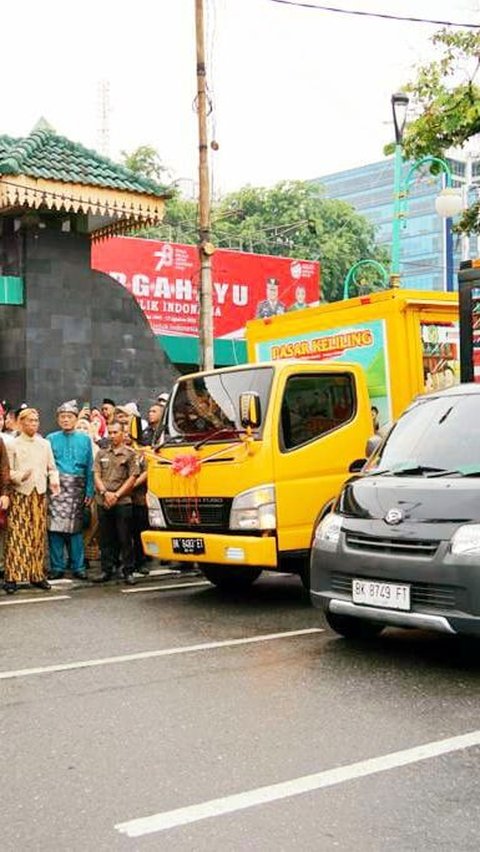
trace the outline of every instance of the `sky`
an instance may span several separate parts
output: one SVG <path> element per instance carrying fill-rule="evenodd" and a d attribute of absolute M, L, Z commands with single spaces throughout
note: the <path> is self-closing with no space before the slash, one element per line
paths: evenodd
<path fill-rule="evenodd" d="M 285 179 L 308 179 L 383 159 L 383 146 L 392 139 L 390 96 L 414 76 L 414 68 L 434 55 L 430 39 L 437 26 L 379 20 L 280 5 L 269 0 L 205 0 L 207 77 L 212 105 L 208 131 L 220 148 L 209 157 L 213 192 L 218 195 L 247 185 L 268 186 Z M 102 80 L 108 82 L 108 153 L 114 160 L 144 144 L 157 149 L 172 178 L 187 187 L 197 181 L 198 131 L 195 111 L 196 79 L 194 0 L 142 0 L 137 4 L 121 4 L 116 0 L 85 0 L 73 7 L 62 0 L 24 0 L 20 8 L 8 3 L 2 9 L 2 55 L 3 79 L 0 132 L 13 136 L 27 135 L 43 115 L 59 134 L 92 148 L 100 149 L 102 120 L 99 94 Z M 340 8 L 467 22 L 480 23 L 480 0 L 329 0 Z"/>

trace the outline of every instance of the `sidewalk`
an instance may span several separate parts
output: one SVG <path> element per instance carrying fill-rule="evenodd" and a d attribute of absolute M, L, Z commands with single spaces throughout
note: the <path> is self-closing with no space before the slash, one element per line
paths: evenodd
<path fill-rule="evenodd" d="M 11 602 L 28 594 L 36 596 L 55 596 L 82 589 L 103 588 L 110 588 L 123 585 L 123 577 L 121 576 L 103 585 L 94 582 L 94 578 L 100 573 L 100 563 L 93 563 L 88 573 L 89 580 L 77 580 L 72 576 L 50 581 L 51 591 L 42 590 L 26 584 L 19 584 L 17 594 L 10 599 Z M 201 572 L 197 569 L 186 565 L 186 570 L 181 568 L 179 563 L 161 564 L 155 559 L 148 575 L 141 574 L 134 572 L 137 587 L 147 586 L 153 581 L 158 582 L 159 579 L 186 578 L 201 576 Z M 0 590 L 0 601 L 4 600 Z"/>

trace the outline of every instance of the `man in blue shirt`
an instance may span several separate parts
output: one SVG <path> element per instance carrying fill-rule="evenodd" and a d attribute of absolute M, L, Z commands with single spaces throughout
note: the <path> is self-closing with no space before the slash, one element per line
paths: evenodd
<path fill-rule="evenodd" d="M 60 474 L 60 494 L 55 497 L 50 497 L 48 509 L 48 529 L 50 560 L 50 577 L 54 579 L 62 578 L 65 571 L 67 555 L 69 555 L 72 573 L 75 578 L 83 580 L 88 579 L 85 570 L 83 536 L 82 532 L 85 506 L 89 506 L 94 495 L 92 442 L 87 434 L 75 430 L 78 413 L 77 403 L 73 400 L 60 405 L 57 411 L 57 418 L 60 430 L 46 436 L 51 445 L 55 461 Z"/>

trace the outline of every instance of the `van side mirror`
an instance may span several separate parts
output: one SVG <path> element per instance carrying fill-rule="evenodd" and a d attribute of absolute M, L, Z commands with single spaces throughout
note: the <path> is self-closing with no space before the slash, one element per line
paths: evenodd
<path fill-rule="evenodd" d="M 239 405 L 240 421 L 243 428 L 258 429 L 261 424 L 261 404 L 259 395 L 255 392 L 243 392 L 239 398 Z"/>
<path fill-rule="evenodd" d="M 350 465 L 348 469 L 351 474 L 360 473 L 363 469 L 363 468 L 366 463 L 367 459 L 363 458 L 364 459 L 360 458 L 353 461 Z"/>

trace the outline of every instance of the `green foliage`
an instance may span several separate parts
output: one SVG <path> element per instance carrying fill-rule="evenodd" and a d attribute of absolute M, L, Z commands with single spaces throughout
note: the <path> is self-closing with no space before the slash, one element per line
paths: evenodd
<path fill-rule="evenodd" d="M 168 179 L 168 169 L 164 166 L 158 153 L 155 148 L 147 145 L 143 145 L 131 152 L 121 151 L 123 165 L 135 172 L 160 183 Z"/>
<path fill-rule="evenodd" d="M 322 298 L 326 301 L 342 299 L 344 279 L 349 268 L 360 259 L 371 258 L 385 264 L 389 261 L 384 250 L 376 246 L 374 227 L 347 203 L 325 197 L 320 184 L 299 182 L 282 182 L 271 188 L 253 187 L 249 186 L 229 194 L 211 207 L 211 240 L 218 247 L 257 253 L 321 261 Z M 198 243 L 198 210 L 196 202 L 181 198 L 176 190 L 167 202 L 164 220 L 161 226 L 144 230 L 137 234 L 145 237 L 191 244 Z M 150 166 L 161 163 L 159 156 L 153 149 L 144 146 L 127 156 L 124 164 L 145 175 Z M 373 269 L 362 270 L 361 279 L 352 283 L 352 295 L 357 290 L 368 291 L 378 286 L 378 276 Z M 148 170 L 148 177 L 154 173 Z"/>
<path fill-rule="evenodd" d="M 443 157 L 447 149 L 453 147 L 462 147 L 471 137 L 480 132 L 480 86 L 475 82 L 480 65 L 480 33 L 473 31 L 454 31 L 441 30 L 432 39 L 439 51 L 439 56 L 433 61 L 418 68 L 416 79 L 405 87 L 410 94 L 413 111 L 417 116 L 407 127 L 404 138 L 405 157 L 415 160 L 428 155 Z M 480 220 L 472 209 L 465 213 L 457 227 L 458 230 L 480 232 Z M 391 151 L 392 146 L 387 146 L 386 153 Z"/>
<path fill-rule="evenodd" d="M 322 268 L 322 294 L 325 302 L 342 298 L 344 278 L 350 266 L 361 258 L 371 257 L 385 263 L 385 253 L 376 246 L 373 226 L 347 203 L 326 198 L 319 184 L 296 181 L 279 183 L 271 188 L 246 187 L 224 197 L 214 209 L 212 216 L 213 241 L 220 247 L 229 247 L 244 251 L 319 260 Z"/>
<path fill-rule="evenodd" d="M 195 245 L 198 241 L 198 207 L 196 202 L 181 198 L 175 189 L 170 199 L 166 200 L 165 213 L 162 225 L 147 229 L 136 235 L 156 239 Z"/>

